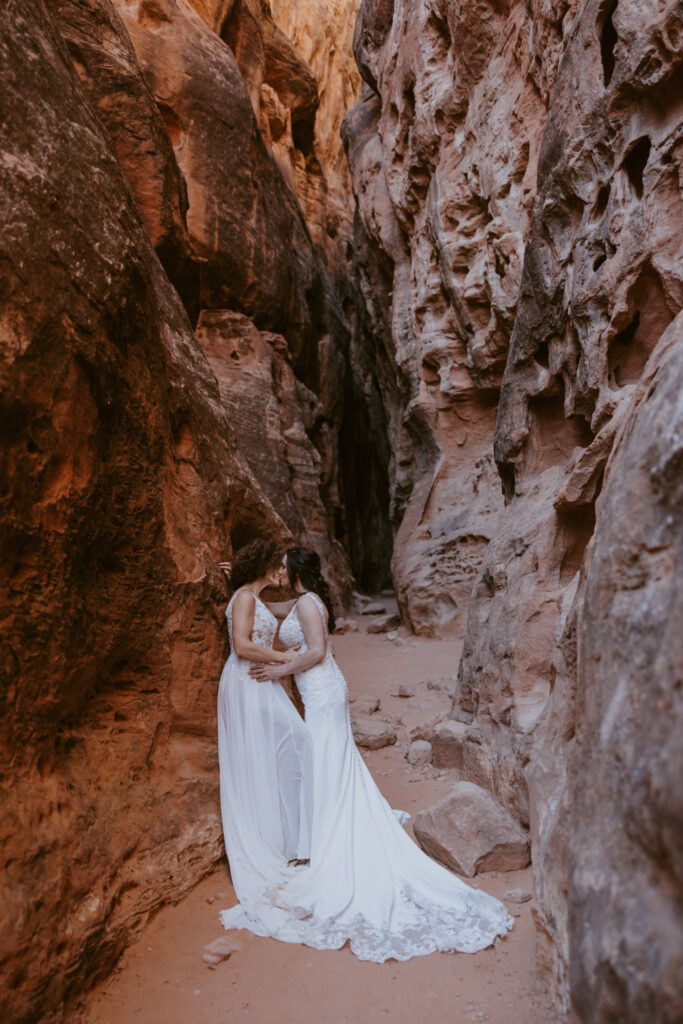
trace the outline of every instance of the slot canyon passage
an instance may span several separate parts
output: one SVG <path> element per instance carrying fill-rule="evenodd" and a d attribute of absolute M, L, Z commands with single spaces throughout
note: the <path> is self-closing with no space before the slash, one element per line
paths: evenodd
<path fill-rule="evenodd" d="M 3 1020 L 16 1024 L 260 1021 L 477 1021 L 499 1024 L 679 1024 L 683 1017 L 683 604 L 683 4 L 678 0 L 6 0 L 1 6 L 0 292 L 2 821 L 0 919 Z M 217 913 L 232 898 L 220 820 L 216 726 L 217 683 L 228 649 L 224 615 L 228 591 L 218 563 L 258 534 L 319 551 L 343 625 L 334 644 L 350 685 L 355 735 L 383 793 L 413 814 L 414 836 L 434 857 L 509 904 L 516 927 L 495 949 L 379 965 L 240 933 L 232 954 L 204 949 L 225 938 Z"/>

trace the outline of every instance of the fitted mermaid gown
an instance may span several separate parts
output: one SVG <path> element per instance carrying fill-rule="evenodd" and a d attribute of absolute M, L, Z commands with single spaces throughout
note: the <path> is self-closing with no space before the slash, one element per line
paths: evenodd
<path fill-rule="evenodd" d="M 232 649 L 221 676 L 218 694 L 218 743 L 220 774 L 220 801 L 225 843 L 233 882 L 238 898 L 251 905 L 290 859 L 309 857 L 312 801 L 312 746 L 309 731 L 279 682 L 256 682 L 248 673 L 253 662 L 238 657 L 234 651 L 232 624 L 233 595 L 226 612 Z M 252 642 L 265 648 L 271 648 L 277 629 L 277 620 L 260 599 L 256 597 Z"/>
<path fill-rule="evenodd" d="M 351 729 L 346 682 L 335 661 L 327 631 L 325 660 L 296 676 L 313 745 L 313 807 L 310 866 L 281 868 L 258 893 L 258 885 L 251 886 L 250 897 L 220 914 L 224 928 L 247 928 L 257 934 L 323 949 L 341 948 L 347 941 L 358 959 L 379 962 L 392 958 L 402 960 L 436 951 L 476 952 L 492 944 L 496 937 L 504 935 L 514 923 L 501 902 L 481 891 L 472 888 L 423 853 L 408 836 L 374 782 L 355 745 Z M 296 605 L 281 626 L 280 637 L 285 646 L 307 648 Z M 317 595 L 307 594 L 300 599 L 314 600 L 325 622 L 323 605 Z"/>

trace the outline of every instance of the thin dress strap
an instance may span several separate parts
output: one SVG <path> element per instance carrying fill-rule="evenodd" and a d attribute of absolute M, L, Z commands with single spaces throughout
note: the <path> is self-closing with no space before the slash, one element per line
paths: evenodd
<path fill-rule="evenodd" d="M 326 613 L 326 609 L 323 601 L 315 592 L 307 591 L 297 600 L 297 604 L 301 597 L 308 596 L 312 597 L 321 615 L 323 622 L 323 626 L 327 632 L 328 628 Z"/>

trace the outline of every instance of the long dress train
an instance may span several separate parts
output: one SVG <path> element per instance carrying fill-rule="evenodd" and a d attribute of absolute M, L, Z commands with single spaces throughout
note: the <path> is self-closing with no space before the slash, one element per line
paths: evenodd
<path fill-rule="evenodd" d="M 490 945 L 498 935 L 504 935 L 514 922 L 501 902 L 480 890 L 474 889 L 427 856 L 411 841 L 376 785 L 356 748 L 351 729 L 346 682 L 334 659 L 328 635 L 325 660 L 296 676 L 313 742 L 313 811 L 310 867 L 282 869 L 250 900 L 220 913 L 225 928 L 245 928 L 289 942 L 301 942 L 317 948 L 340 948 L 347 940 L 358 959 L 381 962 L 391 958 L 402 960 L 436 951 L 474 952 Z M 307 646 L 295 606 L 280 628 L 280 638 L 288 646 Z M 324 620 L 323 606 L 317 595 L 307 594 L 316 603 Z"/>
<path fill-rule="evenodd" d="M 257 682 L 249 676 L 250 661 L 238 657 L 234 651 L 232 624 L 233 595 L 226 612 L 232 649 L 221 676 L 218 694 L 218 740 L 221 810 L 226 850 L 237 898 L 251 902 L 291 858 L 309 858 L 312 803 L 312 747 L 310 732 L 280 684 L 276 682 Z M 271 647 L 277 630 L 277 620 L 260 599 L 256 598 L 252 642 L 265 648 Z"/>

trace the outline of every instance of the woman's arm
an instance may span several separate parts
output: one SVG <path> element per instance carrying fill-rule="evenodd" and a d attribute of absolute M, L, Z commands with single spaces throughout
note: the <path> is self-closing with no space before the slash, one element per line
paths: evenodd
<path fill-rule="evenodd" d="M 249 675 L 260 681 L 280 678 L 285 675 L 307 670 L 322 661 L 326 654 L 326 643 L 325 632 L 320 610 L 313 598 L 305 595 L 299 599 L 297 606 L 297 613 L 301 624 L 308 649 L 296 655 L 284 665 L 271 666 L 262 664 L 251 666 Z"/>
<path fill-rule="evenodd" d="M 251 638 L 254 620 L 255 596 L 248 591 L 243 590 L 236 595 L 232 607 L 232 622 L 233 648 L 238 657 L 251 661 L 283 664 L 292 658 L 291 653 L 287 651 L 277 651 L 270 648 L 264 648 L 252 642 Z"/>

